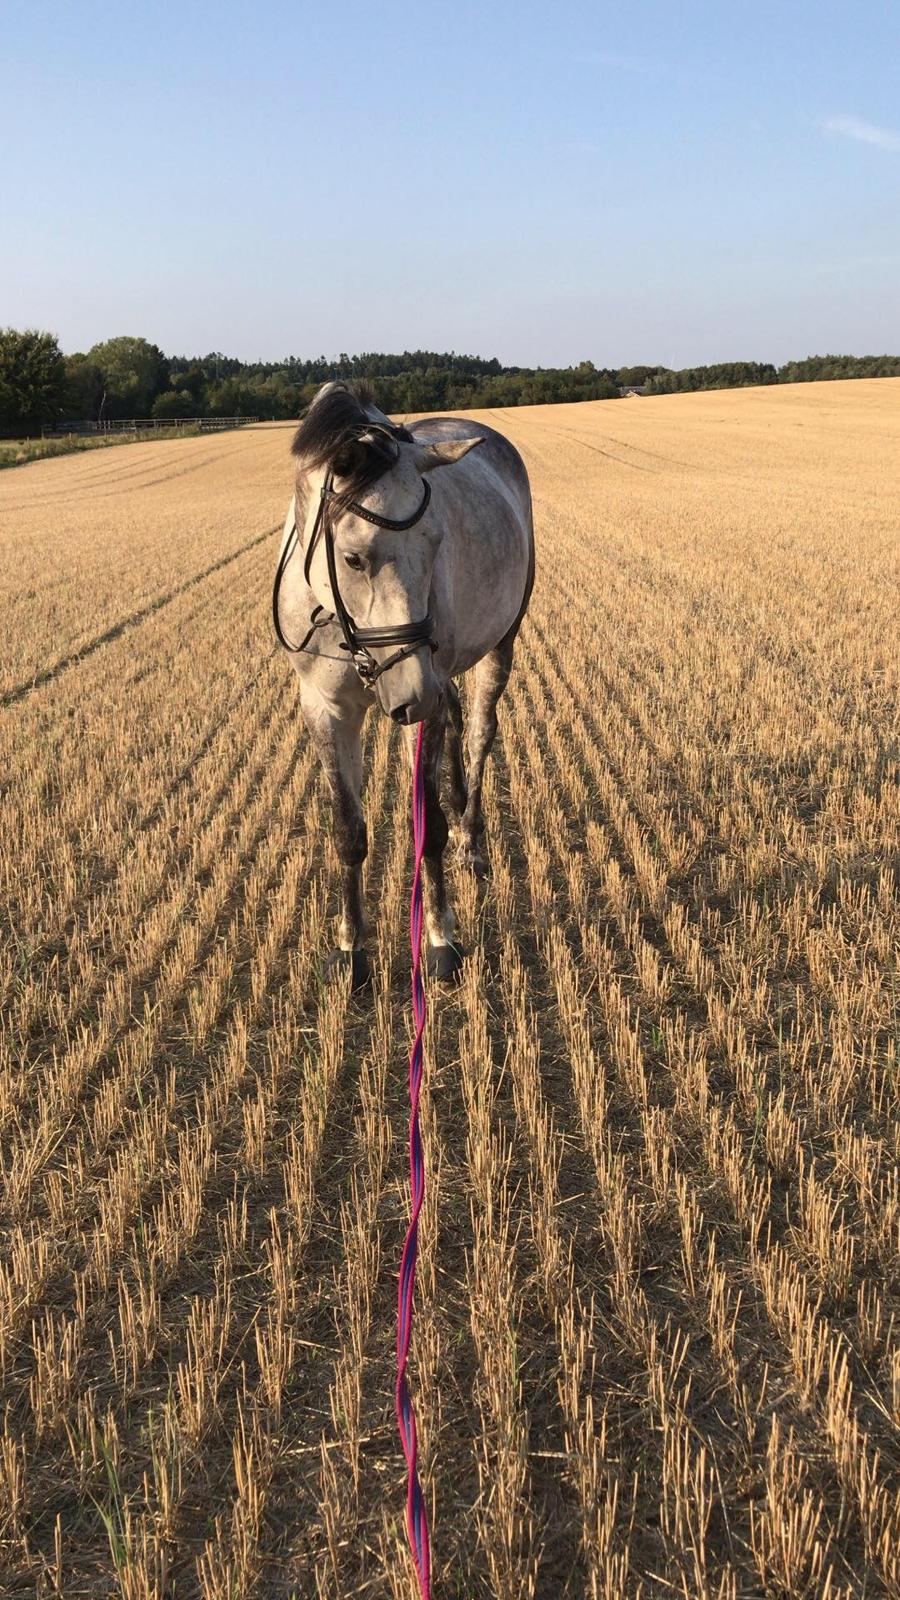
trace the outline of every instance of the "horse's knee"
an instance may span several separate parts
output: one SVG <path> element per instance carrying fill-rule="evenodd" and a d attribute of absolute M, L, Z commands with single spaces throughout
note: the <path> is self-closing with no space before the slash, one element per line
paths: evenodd
<path fill-rule="evenodd" d="M 465 811 L 468 799 L 468 789 L 464 775 L 453 769 L 451 773 L 448 795 L 449 803 L 454 815 L 457 819 L 461 818 Z"/>
<path fill-rule="evenodd" d="M 436 795 L 430 799 L 426 798 L 426 820 L 424 853 L 431 857 L 443 855 L 449 835 L 449 826 L 445 815 Z"/>
<path fill-rule="evenodd" d="M 366 860 L 368 849 L 367 830 L 365 820 L 361 813 L 344 808 L 338 805 L 335 810 L 335 823 L 334 830 L 335 846 L 340 864 L 345 867 L 359 867 Z"/>

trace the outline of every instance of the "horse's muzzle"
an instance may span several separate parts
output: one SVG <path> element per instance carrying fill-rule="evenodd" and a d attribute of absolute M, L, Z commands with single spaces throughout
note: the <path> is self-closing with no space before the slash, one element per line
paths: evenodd
<path fill-rule="evenodd" d="M 422 715 L 417 713 L 420 709 L 415 705 L 409 703 L 393 707 L 390 713 L 392 720 L 402 725 L 413 725 L 422 720 Z"/>
<path fill-rule="evenodd" d="M 432 666 L 431 652 L 427 649 L 423 649 L 397 663 L 377 679 L 375 689 L 381 709 L 400 725 L 413 725 L 428 718 L 437 708 L 441 699 L 441 690 Z"/>

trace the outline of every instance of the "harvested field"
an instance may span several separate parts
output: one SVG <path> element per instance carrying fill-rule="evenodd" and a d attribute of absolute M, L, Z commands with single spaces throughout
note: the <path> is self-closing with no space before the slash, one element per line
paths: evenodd
<path fill-rule="evenodd" d="M 0 437 L 0 469 L 19 466 L 43 459 L 48 459 L 79 452 L 103 449 L 137 442 L 195 436 L 199 431 L 198 425 L 193 424 L 182 427 L 144 429 L 133 432 L 109 432 L 97 434 L 78 434 L 72 433 L 39 438 L 7 439 Z"/>
<path fill-rule="evenodd" d="M 868 380 L 490 413 L 524 454 L 534 488 L 540 571 L 486 784 L 490 882 L 450 874 L 470 961 L 459 991 L 431 990 L 423 1121 L 428 1179 L 411 1369 L 435 1552 L 434 1600 L 900 1596 L 900 809 L 898 783 L 900 380 Z M 4 623 L 0 701 L 0 1595 L 11 1598 L 412 1600 L 403 1518 L 405 1479 L 393 1411 L 396 1272 L 406 1220 L 407 786 L 398 729 L 372 716 L 367 727 L 368 894 L 378 911 L 376 994 L 361 1002 L 320 981 L 337 895 L 327 807 L 287 661 L 272 645 L 268 595 L 290 486 L 289 429 L 275 427 L 42 462 L 0 475 L 0 578 Z"/>

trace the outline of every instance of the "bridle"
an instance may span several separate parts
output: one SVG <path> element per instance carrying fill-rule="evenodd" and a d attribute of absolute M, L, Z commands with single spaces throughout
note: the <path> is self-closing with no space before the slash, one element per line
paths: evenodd
<path fill-rule="evenodd" d="M 274 582 L 272 603 L 274 628 L 281 645 L 293 653 L 307 650 L 316 629 L 337 622 L 343 636 L 341 649 L 346 650 L 362 681 L 371 688 L 382 674 L 427 644 L 433 653 L 438 648 L 433 636 L 434 623 L 430 612 L 418 621 L 390 626 L 358 628 L 344 602 L 338 585 L 331 502 L 337 497 L 333 486 L 334 472 L 330 467 L 321 488 L 319 506 L 304 560 L 304 578 L 309 586 L 312 557 L 320 537 L 324 540 L 328 576 L 335 609 L 331 614 L 318 604 L 311 615 L 309 630 L 300 644 L 290 643 L 282 629 L 279 613 L 280 588 L 288 562 L 300 542 L 296 520 L 280 558 Z M 356 502 L 341 500 L 341 514 L 349 512 L 376 526 L 394 531 L 405 531 L 415 526 L 425 514 L 431 497 L 430 484 L 423 477 L 421 502 L 415 512 L 406 519 L 387 518 Z M 390 657 L 378 664 L 372 655 L 371 648 L 399 646 Z M 370 424 L 367 432 L 375 427 L 394 438 L 410 437 L 405 430 L 383 428 Z"/>

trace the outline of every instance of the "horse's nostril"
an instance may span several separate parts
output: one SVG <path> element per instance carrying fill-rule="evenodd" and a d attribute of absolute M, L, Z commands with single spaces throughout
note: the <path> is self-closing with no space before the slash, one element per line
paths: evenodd
<path fill-rule="evenodd" d="M 409 714 L 412 708 L 412 702 L 393 707 L 390 712 L 391 718 L 400 724 L 406 724 L 410 721 Z"/>

